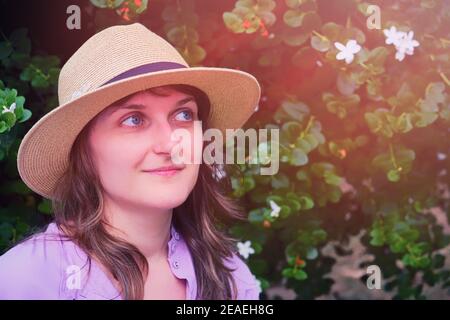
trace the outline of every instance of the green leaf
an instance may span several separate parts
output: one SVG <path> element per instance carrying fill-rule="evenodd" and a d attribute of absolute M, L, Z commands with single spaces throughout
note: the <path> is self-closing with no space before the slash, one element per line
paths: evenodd
<path fill-rule="evenodd" d="M 117 8 L 122 4 L 124 0 L 90 0 L 91 3 L 95 6 L 101 8 L 108 8 L 112 9 Z"/>
<path fill-rule="evenodd" d="M 226 27 L 235 33 L 240 33 L 244 32 L 243 21 L 239 16 L 231 12 L 224 12 L 222 16 Z"/>
<path fill-rule="evenodd" d="M 167 32 L 167 38 L 174 46 L 181 47 L 186 45 L 189 43 L 194 43 L 198 42 L 199 38 L 197 31 L 194 28 L 181 26 L 177 26 L 172 28 Z"/>
<path fill-rule="evenodd" d="M 392 182 L 398 182 L 400 179 L 400 174 L 398 170 L 392 169 L 388 171 L 387 176 L 388 180 Z"/>
<path fill-rule="evenodd" d="M 305 170 L 299 169 L 301 170 L 298 170 L 296 174 L 296 178 L 301 181 L 308 181 L 310 180 L 309 175 Z"/>
<path fill-rule="evenodd" d="M 278 174 L 273 176 L 272 177 L 271 184 L 274 189 L 288 188 L 290 183 L 289 180 L 289 178 L 285 175 L 281 173 Z"/>
<path fill-rule="evenodd" d="M 19 120 L 18 118 L 18 123 L 21 123 L 26 121 L 32 116 L 32 112 L 30 110 L 26 109 L 24 109 L 23 112 L 22 116 Z"/>
<path fill-rule="evenodd" d="M 140 14 L 146 10 L 148 6 L 148 0 L 141 0 L 141 4 L 139 8 L 136 11 L 136 13 Z"/>
<path fill-rule="evenodd" d="M 304 45 L 302 44 L 306 43 L 309 38 L 310 35 L 307 33 L 299 32 L 299 30 L 295 29 L 291 29 L 284 31 L 281 36 L 284 43 L 290 46 L 295 46 L 293 47 Z"/>
<path fill-rule="evenodd" d="M 328 22 L 324 24 L 323 25 L 321 29 L 322 33 L 322 34 L 331 40 L 340 40 L 337 38 L 342 35 L 344 27 L 333 22 Z"/>
<path fill-rule="evenodd" d="M 326 162 L 316 162 L 312 164 L 311 171 L 318 177 L 323 177 L 327 171 L 335 172 L 335 167 L 333 164 Z"/>
<path fill-rule="evenodd" d="M 298 138 L 295 144 L 295 146 L 299 149 L 303 150 L 306 154 L 310 152 L 313 148 L 313 147 L 306 139 L 302 138 Z"/>
<path fill-rule="evenodd" d="M 308 157 L 306 153 L 301 149 L 297 148 L 295 148 L 292 153 L 290 158 L 290 162 L 292 165 L 299 166 L 306 165 L 308 162 Z"/>
<path fill-rule="evenodd" d="M 0 121 L 0 133 L 2 133 L 6 131 L 7 129 L 8 131 L 9 126 L 7 125 L 5 121 Z"/>
<path fill-rule="evenodd" d="M 261 252 L 262 250 L 262 246 L 259 242 L 255 241 L 252 242 L 252 247 L 255 251 L 255 254 L 257 254 Z"/>
<path fill-rule="evenodd" d="M 332 185 L 336 185 L 337 186 L 341 185 L 343 179 L 340 177 L 334 174 L 333 172 L 328 171 L 324 173 L 325 182 L 328 184 Z"/>
<path fill-rule="evenodd" d="M 317 30 L 321 27 L 322 23 L 321 18 L 316 12 L 312 11 L 308 11 L 307 13 L 306 11 L 302 19 L 302 24 L 301 28 L 302 32 L 304 32 L 310 34 L 313 30 Z"/>
<path fill-rule="evenodd" d="M 300 0 L 285 0 L 287 6 L 294 9 L 299 7 L 302 3 L 302 1 Z"/>
<path fill-rule="evenodd" d="M 32 78 L 34 73 L 32 69 L 28 67 L 27 66 L 20 74 L 20 76 L 19 76 L 22 81 L 31 81 Z"/>
<path fill-rule="evenodd" d="M 293 277 L 293 269 L 291 268 L 286 268 L 282 270 L 282 273 L 283 277 L 289 278 Z"/>
<path fill-rule="evenodd" d="M 290 207 L 286 205 L 282 205 L 281 207 L 280 216 L 282 218 L 287 218 L 291 213 L 291 209 Z"/>
<path fill-rule="evenodd" d="M 269 195 L 266 199 L 266 203 L 269 207 L 270 205 L 270 201 L 274 201 L 277 205 L 281 205 L 283 202 L 283 198 L 281 196 L 275 195 Z"/>
<path fill-rule="evenodd" d="M 6 112 L 2 114 L 1 113 L 1 118 L 6 122 L 7 126 L 11 127 L 14 126 L 14 125 L 16 121 L 16 117 L 14 112 Z"/>
<path fill-rule="evenodd" d="M 301 205 L 300 202 L 294 199 L 287 199 L 286 201 L 287 203 L 294 212 L 299 211 L 301 209 Z"/>
<path fill-rule="evenodd" d="M 404 133 L 408 132 L 413 129 L 413 126 L 411 122 L 411 114 L 409 113 L 402 113 L 398 118 L 396 122 L 396 130 L 400 132 Z"/>
<path fill-rule="evenodd" d="M 47 199 L 43 199 L 43 200 L 38 206 L 38 210 L 43 213 L 46 214 L 50 215 L 52 212 L 52 208 L 51 201 Z"/>
<path fill-rule="evenodd" d="M 307 274 L 304 270 L 298 269 L 294 271 L 294 278 L 298 280 L 306 280 L 308 278 Z"/>
<path fill-rule="evenodd" d="M 385 244 L 386 240 L 383 230 L 384 229 L 378 228 L 373 228 L 370 233 L 371 239 L 370 244 L 374 246 L 382 246 Z"/>
<path fill-rule="evenodd" d="M 429 247 L 428 243 L 424 242 L 420 242 L 420 243 L 413 244 L 411 247 L 410 245 L 409 252 L 412 254 L 416 256 L 423 255 L 429 248 Z"/>
<path fill-rule="evenodd" d="M 309 113 L 309 107 L 305 104 L 302 102 L 296 102 L 284 101 L 282 104 L 282 110 L 283 110 L 294 120 L 302 121 L 307 113 L 308 115 Z"/>
<path fill-rule="evenodd" d="M 16 111 L 18 108 L 22 108 L 24 106 L 25 98 L 23 96 L 20 96 L 16 97 L 15 104 L 16 102 Z"/>
<path fill-rule="evenodd" d="M 191 43 L 184 48 L 182 49 L 177 47 L 181 52 L 181 53 L 185 59 L 186 59 L 189 64 L 194 65 L 199 64 L 206 56 L 206 52 L 203 47 L 202 47 L 195 43 Z"/>
<path fill-rule="evenodd" d="M 263 211 L 260 209 L 254 209 L 249 212 L 248 218 L 250 222 L 255 223 L 259 223 L 263 222 L 264 218 Z"/>
<path fill-rule="evenodd" d="M 300 27 L 302 24 L 303 17 L 305 16 L 305 13 L 302 12 L 297 10 L 288 10 L 284 13 L 283 18 L 284 22 L 289 26 L 293 28 Z"/>
<path fill-rule="evenodd" d="M 319 142 L 315 135 L 310 133 L 311 134 L 307 134 L 304 138 L 309 144 L 311 147 L 311 149 L 315 149 L 319 144 Z"/>
<path fill-rule="evenodd" d="M 338 75 L 337 82 L 337 88 L 340 93 L 344 95 L 350 95 L 354 93 L 354 92 L 359 86 L 355 79 L 352 78 L 350 74 L 344 72 L 340 72 Z"/>
<path fill-rule="evenodd" d="M 294 121 L 289 121 L 285 123 L 284 123 L 281 128 L 282 133 L 286 135 L 289 141 L 293 141 L 295 138 L 299 136 L 302 130 L 302 129 L 299 123 Z"/>
<path fill-rule="evenodd" d="M 55 85 L 59 82 L 58 81 L 60 70 L 60 68 L 50 68 L 48 72 L 48 77 L 49 75 L 48 81 L 53 84 Z"/>
<path fill-rule="evenodd" d="M 46 78 L 43 76 L 39 74 L 35 74 L 31 82 L 31 85 L 35 88 L 44 88 L 48 87 L 49 84 Z"/>
<path fill-rule="evenodd" d="M 327 195 L 328 199 L 333 203 L 338 203 L 342 195 L 342 192 L 340 188 L 339 187 L 335 187 L 333 186 L 332 190 L 329 191 Z"/>
<path fill-rule="evenodd" d="M 243 185 L 245 190 L 248 191 L 254 188 L 255 186 L 255 182 L 253 178 L 254 177 L 249 176 L 245 176 L 243 181 Z"/>
<path fill-rule="evenodd" d="M 301 196 L 300 199 L 300 203 L 303 211 L 304 210 L 308 210 L 314 207 L 314 202 L 312 198 L 308 196 Z"/>
<path fill-rule="evenodd" d="M 425 127 L 433 123 L 438 118 L 438 114 L 433 112 L 415 112 L 414 115 L 414 125 L 417 127 Z"/>
<path fill-rule="evenodd" d="M 345 118 L 347 114 L 351 111 L 355 111 L 360 102 L 360 96 L 357 94 L 345 95 L 337 96 L 333 94 L 325 91 L 322 95 L 322 99 L 325 103 L 328 111 L 332 113 L 337 114 L 340 119 Z"/>
<path fill-rule="evenodd" d="M 407 241 L 399 237 L 399 239 L 398 239 L 392 243 L 391 242 L 390 248 L 393 253 L 400 253 L 404 252 L 408 243 Z"/>
<path fill-rule="evenodd" d="M 320 52 L 324 52 L 328 51 L 331 47 L 331 42 L 328 38 L 324 37 L 319 37 L 315 35 L 311 37 L 311 47 Z"/>
<path fill-rule="evenodd" d="M 429 84 L 426 89 L 426 99 L 429 100 L 433 101 L 436 103 L 441 104 L 439 103 L 444 103 L 446 99 L 446 95 L 445 94 L 446 88 L 445 83 L 441 82 L 435 82 Z"/>
<path fill-rule="evenodd" d="M 6 58 L 13 52 L 13 48 L 10 42 L 8 41 L 2 41 L 4 42 L 0 42 L 0 60 L 2 60 Z"/>

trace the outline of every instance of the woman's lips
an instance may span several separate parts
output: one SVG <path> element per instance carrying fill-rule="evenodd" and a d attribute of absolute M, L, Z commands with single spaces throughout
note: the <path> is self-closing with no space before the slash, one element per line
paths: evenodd
<path fill-rule="evenodd" d="M 158 170 L 146 171 L 146 173 L 147 173 L 160 176 L 172 176 L 178 173 L 184 169 L 167 169 L 165 170 Z"/>

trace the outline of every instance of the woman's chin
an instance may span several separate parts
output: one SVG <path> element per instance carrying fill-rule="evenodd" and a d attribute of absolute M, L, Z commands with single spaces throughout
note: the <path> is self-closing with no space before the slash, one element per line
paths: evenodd
<path fill-rule="evenodd" d="M 173 193 L 169 194 L 170 193 L 166 193 L 162 194 L 152 194 L 151 196 L 152 198 L 150 203 L 147 195 L 146 200 L 142 200 L 150 207 L 156 207 L 162 209 L 172 209 L 179 206 L 185 202 L 188 196 L 189 195 L 177 195 Z"/>

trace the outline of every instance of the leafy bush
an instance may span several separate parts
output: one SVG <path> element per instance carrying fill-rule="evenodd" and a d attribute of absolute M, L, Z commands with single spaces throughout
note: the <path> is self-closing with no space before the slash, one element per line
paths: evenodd
<path fill-rule="evenodd" d="M 449 253 L 449 194 L 450 64 L 450 4 L 441 0 L 357 1 L 296 0 L 160 1 L 90 1 L 96 8 L 93 19 L 99 29 L 117 23 L 138 20 L 171 42 L 191 65 L 218 66 L 245 70 L 255 75 L 262 85 L 263 92 L 258 110 L 246 125 L 255 128 L 280 128 L 280 170 L 275 176 L 261 176 L 259 168 L 267 162 L 240 164 L 236 170 L 226 170 L 233 186 L 233 195 L 245 203 L 250 223 L 236 225 L 230 231 L 241 240 L 251 269 L 259 280 L 267 297 L 270 288 L 278 284 L 294 290 L 296 298 L 316 298 L 329 294 L 334 281 L 327 276 L 337 261 L 323 253 L 332 245 L 342 255 L 348 255 L 346 246 L 355 235 L 362 234 L 361 243 L 372 259 L 357 266 L 363 271 L 368 264 L 378 264 L 383 274 L 383 290 L 395 298 L 427 298 L 426 287 L 438 287 L 445 291 L 450 286 Z M 18 30 L 0 44 L 0 59 L 2 63 L 0 98 L 6 106 L 16 102 L 15 123 L 10 113 L 2 114 L 0 128 L 12 128 L 0 134 L 2 212 L 0 216 L 0 246 L 4 249 L 34 226 L 49 220 L 49 203 L 30 192 L 18 177 L 15 165 L 18 142 L 26 130 L 30 111 L 23 109 L 24 101 L 17 93 L 27 97 L 27 101 L 40 101 L 26 106 L 39 116 L 55 105 L 55 90 L 59 60 L 55 57 L 30 56 L 30 45 L 24 30 Z M 381 29 L 368 29 L 370 5 L 378 5 L 381 10 Z M 364 275 L 355 280 L 366 284 Z M 42 215 L 32 214 L 38 209 Z"/>

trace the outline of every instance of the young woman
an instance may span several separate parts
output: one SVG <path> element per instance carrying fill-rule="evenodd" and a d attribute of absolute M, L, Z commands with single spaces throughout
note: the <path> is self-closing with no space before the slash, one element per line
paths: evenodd
<path fill-rule="evenodd" d="M 260 89 L 255 78 L 244 72 L 223 68 L 189 67 L 174 47 L 139 23 L 110 27 L 96 34 L 83 44 L 66 63 L 60 73 L 58 89 L 60 105 L 38 121 L 23 139 L 18 152 L 18 169 L 23 180 L 31 189 L 52 201 L 55 219 L 46 229 L 27 238 L 0 257 L 0 299 L 258 299 L 261 291 L 256 279 L 236 250 L 236 240 L 228 236 L 225 227 L 236 219 L 245 220 L 245 216 L 235 202 L 226 197 L 227 185 L 216 178 L 216 166 L 193 161 L 195 155 L 202 152 L 203 142 L 195 133 L 195 126 L 201 121 L 200 131 L 210 128 L 239 128 L 252 113 L 259 99 Z M 172 152 L 177 143 L 172 137 L 175 129 L 184 129 L 193 145 L 202 147 L 182 150 L 190 161 L 179 164 L 172 161 Z"/>

